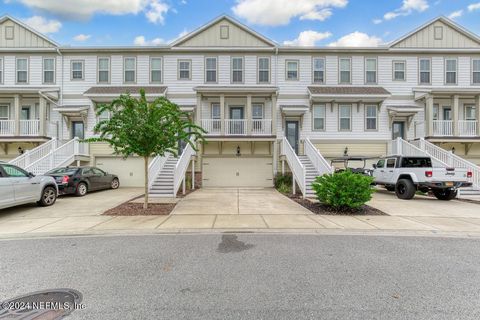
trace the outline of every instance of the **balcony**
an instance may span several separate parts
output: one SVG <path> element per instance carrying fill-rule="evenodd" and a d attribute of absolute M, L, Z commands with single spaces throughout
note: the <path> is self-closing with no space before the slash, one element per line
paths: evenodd
<path fill-rule="evenodd" d="M 474 120 L 462 120 L 458 121 L 456 125 L 459 134 L 455 134 L 454 126 L 454 122 L 451 120 L 433 120 L 433 136 L 442 137 L 451 137 L 455 136 L 464 137 L 473 137 L 477 136 L 477 131 L 478 121 Z"/>
<path fill-rule="evenodd" d="M 218 119 L 202 119 L 202 126 L 207 132 L 207 136 L 272 136 L 272 119 L 256 119 L 252 120 L 240 119 L 239 120 L 229 119 L 224 120 Z"/>
<path fill-rule="evenodd" d="M 17 135 L 17 133 L 15 124 L 15 120 L 0 120 L 0 136 L 17 136 L 15 135 L 24 136 L 39 136 L 40 132 L 40 120 L 19 120 L 19 130 Z"/>
<path fill-rule="evenodd" d="M 0 120 L 0 136 L 14 136 L 15 134 L 15 120 Z"/>

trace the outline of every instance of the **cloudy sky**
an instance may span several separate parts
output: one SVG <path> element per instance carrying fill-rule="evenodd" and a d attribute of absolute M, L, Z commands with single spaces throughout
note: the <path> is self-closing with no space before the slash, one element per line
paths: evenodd
<path fill-rule="evenodd" d="M 0 0 L 0 15 L 8 14 L 21 20 L 47 35 L 62 45 L 83 46 L 92 46 L 116 45 L 127 46 L 164 45 L 193 30 L 222 14 L 228 14 L 269 38 L 281 44 L 300 46 L 373 46 L 392 41 L 422 24 L 440 15 L 448 16 L 475 33 L 480 34 L 480 0 L 474 0 Z"/>

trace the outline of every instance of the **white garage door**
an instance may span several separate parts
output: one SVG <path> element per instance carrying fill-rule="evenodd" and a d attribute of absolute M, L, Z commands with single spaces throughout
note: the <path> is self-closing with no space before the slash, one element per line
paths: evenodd
<path fill-rule="evenodd" d="M 237 158 L 203 158 L 203 170 L 202 174 L 204 187 L 273 187 L 273 179 L 272 158 L 245 158 L 239 157 Z"/>
<path fill-rule="evenodd" d="M 120 157 L 97 157 L 95 162 L 97 167 L 109 173 L 115 174 L 119 177 L 120 181 L 120 185 L 124 187 L 143 187 L 144 183 L 144 163 L 142 158 L 135 157 L 124 160 Z"/>

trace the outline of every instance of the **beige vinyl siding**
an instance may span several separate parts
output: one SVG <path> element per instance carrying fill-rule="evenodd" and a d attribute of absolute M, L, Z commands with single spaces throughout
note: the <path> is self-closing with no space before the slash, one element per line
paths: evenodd
<path fill-rule="evenodd" d="M 348 141 L 340 141 L 337 143 L 317 143 L 313 141 L 314 144 L 323 156 L 329 158 L 339 157 L 343 156 L 344 151 L 346 146 L 348 149 L 348 154 L 352 156 L 369 156 L 373 157 L 385 155 L 387 152 L 387 142 L 381 143 L 352 143 Z"/>
<path fill-rule="evenodd" d="M 54 47 L 54 44 L 48 41 L 32 32 L 20 25 L 10 20 L 5 20 L 0 26 L 0 48 L 50 48 Z M 7 27 L 13 27 L 14 36 L 13 39 L 7 39 L 5 35 L 6 35 L 6 31 L 5 31 Z"/>

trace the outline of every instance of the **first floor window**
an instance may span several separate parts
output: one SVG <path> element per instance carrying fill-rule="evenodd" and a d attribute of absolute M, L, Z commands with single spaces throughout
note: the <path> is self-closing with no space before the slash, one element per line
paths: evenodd
<path fill-rule="evenodd" d="M 217 82 L 217 58 L 213 57 L 207 57 L 205 60 L 206 78 L 206 82 L 210 82 L 213 83 Z"/>
<path fill-rule="evenodd" d="M 366 108 L 366 129 L 369 130 L 377 130 L 377 106 L 375 105 L 367 105 Z"/>
<path fill-rule="evenodd" d="M 286 63 L 287 67 L 287 71 L 286 76 L 287 80 L 298 80 L 298 61 L 287 61 Z"/>
<path fill-rule="evenodd" d="M 480 84 L 480 59 L 476 59 L 472 60 L 472 83 L 477 85 Z"/>
<path fill-rule="evenodd" d="M 124 82 L 129 82 L 131 83 L 136 81 L 136 58 L 130 57 L 124 59 Z"/>
<path fill-rule="evenodd" d="M 84 65 L 83 61 L 72 61 L 72 65 L 71 63 L 72 69 L 72 74 L 71 78 L 74 80 L 79 80 L 83 79 L 84 75 L 83 74 L 84 71 L 83 67 Z"/>
<path fill-rule="evenodd" d="M 339 121 L 340 131 L 347 131 L 351 130 L 351 105 L 340 105 L 339 108 Z"/>
<path fill-rule="evenodd" d="M 446 73 L 445 76 L 445 80 L 446 84 L 456 84 L 457 80 L 457 60 L 455 59 L 447 59 L 445 62 L 445 69 Z"/>
<path fill-rule="evenodd" d="M 191 78 L 191 61 L 189 60 L 180 60 L 179 63 L 178 67 L 179 69 L 179 80 L 190 80 Z"/>
<path fill-rule="evenodd" d="M 269 83 L 270 81 L 270 59 L 267 57 L 262 57 L 258 59 L 258 82 L 261 83 Z"/>
<path fill-rule="evenodd" d="M 393 67 L 394 75 L 393 79 L 396 81 L 405 81 L 406 77 L 405 78 L 406 72 L 406 65 L 405 61 L 397 61 L 393 63 Z"/>
<path fill-rule="evenodd" d="M 7 105 L 0 105 L 0 120 L 9 120 L 9 106 Z"/>
<path fill-rule="evenodd" d="M 419 80 L 421 84 L 430 84 L 431 82 L 431 60 L 429 59 L 420 59 L 419 62 Z"/>
<path fill-rule="evenodd" d="M 314 58 L 313 63 L 313 82 L 316 83 L 324 83 L 325 81 L 325 59 L 323 58 Z"/>
<path fill-rule="evenodd" d="M 103 57 L 98 59 L 98 82 L 101 83 L 108 83 L 110 80 L 110 59 L 106 57 Z"/>
<path fill-rule="evenodd" d="M 366 71 L 365 79 L 367 84 L 373 84 L 377 82 L 377 60 L 373 58 L 368 58 L 365 63 Z"/>
<path fill-rule="evenodd" d="M 150 77 L 150 81 L 153 83 L 157 83 L 162 82 L 162 58 L 156 57 L 155 58 L 151 58 L 150 65 L 150 73 L 151 73 Z"/>
<path fill-rule="evenodd" d="M 55 59 L 51 58 L 46 58 L 44 59 L 43 60 L 43 82 L 48 84 L 49 83 L 54 83 L 55 81 Z"/>
<path fill-rule="evenodd" d="M 471 105 L 467 105 L 466 107 L 465 105 L 465 120 L 476 120 L 475 111 L 475 106 Z"/>
<path fill-rule="evenodd" d="M 16 67 L 17 83 L 27 83 L 28 81 L 28 59 L 24 58 L 20 58 L 16 60 Z"/>
<path fill-rule="evenodd" d="M 243 81 L 243 58 L 239 57 L 235 57 L 233 58 L 232 59 L 232 83 L 242 83 Z"/>
<path fill-rule="evenodd" d="M 313 108 L 313 129 L 316 130 L 325 130 L 325 117 L 326 109 L 325 105 L 314 105 Z"/>
<path fill-rule="evenodd" d="M 339 63 L 340 83 L 344 83 L 349 84 L 351 81 L 351 60 L 348 58 L 343 58 L 339 60 Z"/>

